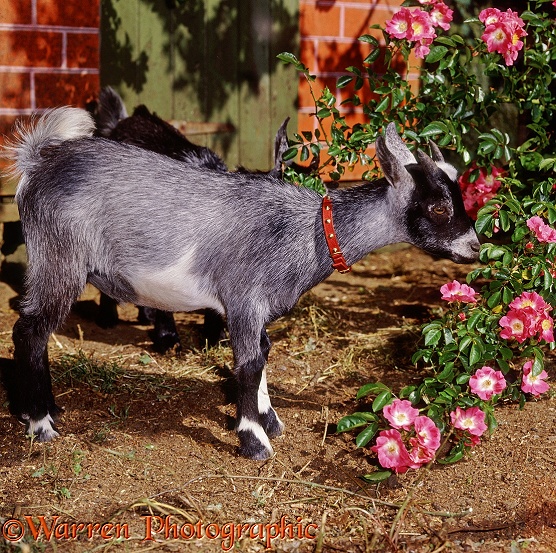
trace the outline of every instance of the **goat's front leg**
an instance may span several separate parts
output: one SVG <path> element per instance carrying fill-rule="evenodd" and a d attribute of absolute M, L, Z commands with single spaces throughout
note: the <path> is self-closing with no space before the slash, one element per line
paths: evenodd
<path fill-rule="evenodd" d="M 274 454 L 267 432 L 267 427 L 275 436 L 281 432 L 282 426 L 271 407 L 266 386 L 266 377 L 264 373 L 264 369 L 270 345 L 266 332 L 244 318 L 238 320 L 228 314 L 228 326 L 232 348 L 234 352 L 235 362 L 235 372 L 238 383 L 237 414 L 236 430 L 240 441 L 240 455 L 256 460 L 266 460 Z"/>
<path fill-rule="evenodd" d="M 266 368 L 264 366 L 261 377 L 258 392 L 258 404 L 259 420 L 269 438 L 273 438 L 281 435 L 284 428 L 284 424 L 280 419 L 271 405 L 270 398 L 267 387 L 267 379 Z M 268 360 L 268 356 L 271 346 L 271 342 L 265 329 L 261 337 L 261 348 L 266 361 Z"/>

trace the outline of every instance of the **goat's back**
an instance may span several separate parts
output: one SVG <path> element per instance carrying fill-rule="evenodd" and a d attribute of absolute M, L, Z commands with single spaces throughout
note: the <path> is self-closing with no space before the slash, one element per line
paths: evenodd
<path fill-rule="evenodd" d="M 140 148 L 100 138 L 84 138 L 41 149 L 41 158 L 19 192 L 18 201 L 24 226 L 41 226 L 41 221 L 48 220 L 45 231 L 51 233 L 63 229 L 92 251 L 92 256 L 101 251 L 112 251 L 116 259 L 125 259 L 126 264 L 144 264 L 165 266 L 194 248 L 203 252 L 202 261 L 217 257 L 219 265 L 245 259 L 247 263 L 256 265 L 259 258 L 268 256 L 270 252 L 288 250 L 295 256 L 295 249 L 314 237 L 314 230 L 320 199 L 318 194 L 268 176 L 220 172 L 188 165 Z"/>

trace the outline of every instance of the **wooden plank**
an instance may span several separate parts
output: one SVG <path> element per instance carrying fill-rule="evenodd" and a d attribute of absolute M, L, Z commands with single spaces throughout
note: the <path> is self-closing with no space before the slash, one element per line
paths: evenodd
<path fill-rule="evenodd" d="M 293 116 L 289 132 L 296 128 L 297 74 L 289 67 L 285 67 L 274 57 L 283 50 L 297 52 L 298 34 L 298 0 L 209 0 L 190 2 L 174 2 L 174 9 L 169 8 L 169 0 L 102 0 L 101 81 L 103 86 L 110 84 L 121 94 L 129 111 L 139 103 L 144 103 L 161 117 L 186 122 L 186 130 L 218 132 L 214 133 L 195 134 L 195 142 L 209 146 L 220 154 L 231 168 L 239 164 L 254 169 L 268 170 L 273 164 L 275 133 L 286 116 Z"/>

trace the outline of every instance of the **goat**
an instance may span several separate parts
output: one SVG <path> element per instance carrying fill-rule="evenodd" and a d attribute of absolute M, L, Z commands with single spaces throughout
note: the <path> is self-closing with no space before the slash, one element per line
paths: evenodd
<path fill-rule="evenodd" d="M 100 91 L 98 101 L 91 111 L 95 119 L 97 129 L 95 135 L 134 145 L 163 154 L 188 164 L 224 172 L 228 171 L 226 164 L 215 152 L 208 148 L 194 144 L 175 128 L 141 104 L 134 109 L 132 116 L 128 116 L 123 100 L 112 87 L 105 87 Z M 154 323 L 154 330 L 151 334 L 154 350 L 163 353 L 171 349 L 181 350 L 181 343 L 172 313 L 139 306 L 139 321 L 144 324 Z M 225 324 L 221 317 L 212 310 L 206 309 L 204 313 L 203 333 L 209 345 L 215 345 L 225 336 Z M 97 323 L 102 327 L 107 328 L 115 326 L 118 322 L 117 303 L 105 294 L 101 293 Z M 278 130 L 275 140 L 275 164 L 268 174 L 282 179 L 282 155 L 288 147 L 287 130 L 288 117 Z M 248 173 L 253 172 L 241 167 L 237 171 Z"/>
<path fill-rule="evenodd" d="M 333 273 L 330 256 L 351 265 L 375 249 L 392 243 L 408 242 L 428 252 L 463 264 L 478 259 L 479 240 L 465 211 L 454 168 L 445 162 L 437 146 L 432 147 L 432 158 L 420 150 L 414 156 L 398 135 L 394 124 L 387 125 L 385 137 L 378 137 L 375 148 L 385 177 L 373 183 L 331 191 L 327 197 L 267 175 L 222 172 L 188 165 L 150 151 L 92 136 L 95 125 L 87 111 L 63 106 L 47 112 L 27 128 L 20 126 L 8 151 L 20 176 L 16 193 L 29 259 L 25 293 L 13 331 L 15 371 L 7 387 L 11 412 L 27 425 L 27 433 L 44 442 L 58 436 L 53 422 L 59 412 L 53 396 L 47 357 L 48 338 L 63 322 L 87 281 L 117 300 L 175 312 L 210 308 L 226 316 L 238 387 L 236 429 L 240 443 L 239 454 L 261 461 L 274 453 L 269 439 L 281 434 L 284 426 L 270 403 L 265 367 L 271 346 L 265 326 L 291 310 L 301 295 Z M 341 246 L 343 252 L 328 250 L 329 233 Z"/>

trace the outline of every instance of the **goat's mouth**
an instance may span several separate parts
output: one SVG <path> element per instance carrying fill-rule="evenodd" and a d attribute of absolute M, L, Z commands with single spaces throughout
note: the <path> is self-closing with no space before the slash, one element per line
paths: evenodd
<path fill-rule="evenodd" d="M 468 256 L 464 256 L 459 254 L 455 254 L 451 256 L 450 255 L 450 260 L 456 263 L 461 264 L 468 264 L 476 262 L 479 258 L 478 253 L 473 255 Z"/>

